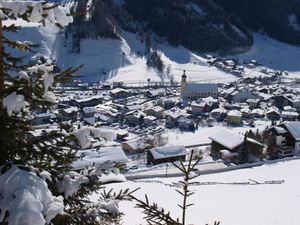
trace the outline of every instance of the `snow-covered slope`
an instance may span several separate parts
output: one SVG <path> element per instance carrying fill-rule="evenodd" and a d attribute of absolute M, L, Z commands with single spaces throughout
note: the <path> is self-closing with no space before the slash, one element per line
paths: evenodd
<path fill-rule="evenodd" d="M 17 20 L 18 25 L 26 26 L 17 34 L 17 39 L 29 40 L 42 46 L 37 50 L 39 54 L 51 57 L 57 59 L 59 65 L 64 69 L 73 66 L 85 65 L 81 71 L 82 79 L 88 81 L 107 81 L 146 82 L 148 78 L 152 81 L 168 81 L 170 77 L 146 65 L 146 59 L 142 54 L 145 50 L 144 44 L 139 41 L 136 34 L 121 31 L 121 40 L 109 39 L 96 39 L 98 40 L 87 39 L 81 40 L 80 54 L 71 53 L 68 51 L 67 44 L 64 38 L 64 32 L 54 25 L 50 25 L 46 27 L 36 24 L 25 24 Z M 179 82 L 183 70 L 187 70 L 188 79 L 192 81 L 205 82 L 228 82 L 237 80 L 234 76 L 210 66 L 206 62 L 202 57 L 192 52 L 181 46 L 176 47 L 172 46 L 165 42 L 155 41 L 153 45 L 161 55 L 166 68 L 170 67 L 170 74 L 174 75 L 175 79 Z M 250 51 L 241 55 L 235 57 L 248 60 L 256 59 L 271 68 L 290 71 L 295 76 L 300 76 L 300 66 L 299 62 L 300 52 L 300 48 L 279 42 L 260 34 L 254 34 L 254 44 Z M 16 34 L 10 34 L 11 37 L 16 38 Z"/>
<path fill-rule="evenodd" d="M 271 68 L 280 70 L 284 70 L 300 75 L 300 65 L 299 61 L 300 57 L 300 47 L 298 47 L 284 43 L 278 41 L 268 37 L 259 33 L 254 33 L 254 44 L 251 49 L 247 52 L 243 54 L 236 56 L 239 58 L 248 60 L 255 59 L 257 60 L 266 66 Z"/>
<path fill-rule="evenodd" d="M 195 181 L 204 182 L 247 182 L 251 179 L 261 182 L 273 180 L 284 180 L 284 184 L 246 185 L 209 185 L 195 186 L 191 188 L 196 193 L 189 199 L 189 203 L 194 203 L 195 205 L 189 208 L 187 214 L 187 224 L 201 225 L 206 224 L 213 224 L 214 220 L 221 221 L 221 225 L 280 225 L 285 224 L 294 225 L 298 225 L 300 220 L 299 207 L 300 209 L 300 197 L 299 193 L 300 177 L 298 172 L 300 169 L 300 160 L 281 162 L 275 164 L 223 173 L 199 176 Z M 166 186 L 155 182 L 154 180 L 158 180 L 168 184 L 174 182 L 178 182 L 181 178 L 170 178 L 168 179 L 154 179 L 153 182 L 141 183 L 135 183 L 130 181 L 123 183 L 107 185 L 107 189 L 113 188 L 116 193 L 119 189 L 132 188 L 142 187 L 135 195 L 143 199 L 145 192 L 148 196 L 149 200 L 157 203 L 172 213 L 170 214 L 177 217 L 181 215 L 180 208 L 176 205 L 182 201 L 182 197 L 175 190 L 175 188 Z M 143 215 L 139 209 L 134 208 L 134 203 L 122 202 L 119 207 L 125 214 L 123 219 L 124 225 L 129 225 L 146 224 L 143 220 Z M 93 195 L 92 199 L 97 199 L 97 195 Z"/>

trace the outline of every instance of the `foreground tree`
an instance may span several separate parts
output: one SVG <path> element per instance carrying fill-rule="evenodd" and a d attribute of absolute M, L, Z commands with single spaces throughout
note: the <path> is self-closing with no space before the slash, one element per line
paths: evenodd
<path fill-rule="evenodd" d="M 51 60 L 38 60 L 35 65 L 27 65 L 24 60 L 35 45 L 29 41 L 10 40 L 6 35 L 10 32 L 17 32 L 21 28 L 5 21 L 20 19 L 29 22 L 40 23 L 46 27 L 51 22 L 61 28 L 72 22 L 72 16 L 63 7 L 45 2 L 35 1 L 8 1 L 0 0 L 0 131 L 0 224 L 33 224 L 37 225 L 50 224 L 98 224 L 101 219 L 110 213 L 110 208 L 103 211 L 99 210 L 107 205 L 102 202 L 93 204 L 89 203 L 88 195 L 99 188 L 98 173 L 100 169 L 94 168 L 79 172 L 72 171 L 72 163 L 76 158 L 76 152 L 78 148 L 75 144 L 77 139 L 73 133 L 73 128 L 71 124 L 61 124 L 47 134 L 46 133 L 37 138 L 30 138 L 34 128 L 32 124 L 32 112 L 37 109 L 48 109 L 57 101 L 53 89 L 54 85 L 69 81 L 80 68 L 70 68 L 60 73 L 54 73 L 55 63 Z M 24 55 L 17 57 L 12 54 L 11 49 L 19 50 Z"/>
<path fill-rule="evenodd" d="M 194 155 L 193 149 L 190 155 L 187 166 L 186 167 L 181 159 L 178 164 L 171 162 L 177 169 L 183 173 L 183 180 L 172 184 L 177 188 L 176 192 L 182 196 L 182 204 L 178 204 L 182 211 L 181 219 L 171 217 L 170 212 L 166 211 L 166 210 L 155 203 L 151 203 L 145 194 L 145 200 L 142 200 L 136 197 L 132 194 L 135 190 L 129 194 L 129 199 L 136 202 L 136 207 L 142 209 L 145 215 L 144 219 L 146 220 L 148 225 L 186 225 L 186 213 L 188 208 L 195 204 L 188 203 L 188 198 L 195 193 L 189 187 L 197 183 L 197 182 L 192 181 L 201 175 L 193 172 L 195 168 L 201 159 L 193 161 Z M 221 222 L 214 222 L 214 225 L 219 225 Z"/>

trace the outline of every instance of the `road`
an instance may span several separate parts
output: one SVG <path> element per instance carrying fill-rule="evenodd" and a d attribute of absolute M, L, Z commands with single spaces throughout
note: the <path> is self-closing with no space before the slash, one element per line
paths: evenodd
<path fill-rule="evenodd" d="M 182 172 L 169 163 L 167 167 L 143 170 L 133 170 L 124 175 L 129 180 L 142 179 L 146 179 L 160 177 L 175 177 L 182 176 Z M 206 174 L 214 172 L 228 168 L 226 167 L 228 166 L 221 162 L 210 162 L 208 163 L 204 163 L 198 164 L 195 168 L 198 170 L 194 172 L 196 173 L 203 174 Z"/>

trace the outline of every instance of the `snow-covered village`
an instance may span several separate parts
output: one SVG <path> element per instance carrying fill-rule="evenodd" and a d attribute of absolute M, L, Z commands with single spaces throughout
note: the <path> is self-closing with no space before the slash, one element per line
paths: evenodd
<path fill-rule="evenodd" d="M 81 225 L 268 225 L 299 225 L 300 191 L 300 6 L 300 0 L 273 1 L 231 0 L 104 0 L 54 0 L 50 1 L 0 0 L 0 212 L 0 225 Z"/>

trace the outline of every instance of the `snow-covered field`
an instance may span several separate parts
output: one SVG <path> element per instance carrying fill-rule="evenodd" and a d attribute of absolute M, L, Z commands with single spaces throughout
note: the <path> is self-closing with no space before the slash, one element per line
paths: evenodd
<path fill-rule="evenodd" d="M 261 182 L 272 180 L 284 180 L 284 184 L 244 185 L 219 185 L 195 186 L 191 188 L 196 192 L 188 201 L 195 204 L 188 211 L 187 218 L 187 224 L 201 225 L 208 224 L 213 224 L 214 220 L 221 221 L 221 225 L 281 225 L 285 224 L 294 225 L 298 225 L 300 220 L 299 207 L 300 209 L 300 193 L 299 189 L 300 183 L 300 177 L 299 173 L 300 167 L 300 160 L 293 160 L 252 168 L 216 174 L 206 175 L 201 176 L 195 181 L 204 182 L 246 182 L 251 179 Z M 150 201 L 157 202 L 161 206 L 170 211 L 175 218 L 180 216 L 180 210 L 177 205 L 182 200 L 174 188 L 155 183 L 136 183 L 129 181 L 124 183 L 111 184 L 106 186 L 107 189 L 113 188 L 116 191 L 127 188 L 133 189 L 140 187 L 141 189 L 135 195 L 142 199 L 146 192 Z M 141 210 L 134 208 L 134 203 L 120 202 L 120 208 L 125 214 L 123 221 L 123 225 L 134 225 L 145 224 Z M 181 178 L 170 178 L 168 179 L 152 179 L 168 183 L 177 182 Z M 97 194 L 94 194 L 91 199 L 97 199 Z"/>

